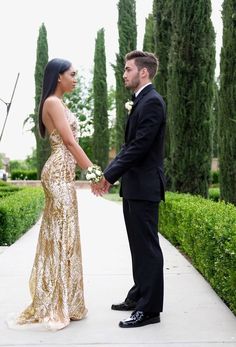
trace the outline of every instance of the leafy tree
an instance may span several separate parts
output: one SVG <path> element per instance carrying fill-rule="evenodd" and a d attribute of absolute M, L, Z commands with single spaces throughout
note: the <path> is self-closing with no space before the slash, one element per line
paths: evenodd
<path fill-rule="evenodd" d="M 28 166 L 25 160 L 11 160 L 10 163 L 10 172 L 12 172 L 14 170 L 27 170 L 28 168 Z"/>
<path fill-rule="evenodd" d="M 33 149 L 31 155 L 28 155 L 25 161 L 26 165 L 27 165 L 27 169 L 31 170 L 33 169 L 37 169 L 37 154 L 36 149 Z"/>
<path fill-rule="evenodd" d="M 222 13 L 223 17 L 223 43 L 221 51 L 220 74 L 219 109 L 220 107 L 219 118 L 219 154 L 220 176 L 220 186 L 221 198 L 227 202 L 236 203 L 236 122 L 236 63 L 236 0 L 224 0 Z"/>
<path fill-rule="evenodd" d="M 93 122 L 94 106 L 94 97 L 91 82 L 85 80 L 83 76 L 78 76 L 77 86 L 73 92 L 65 95 L 64 97 L 64 101 L 70 109 L 76 116 L 78 120 L 79 126 L 79 142 L 81 146 L 86 153 L 92 161 L 94 161 L 93 140 L 94 126 Z M 115 91 L 113 87 L 110 87 L 108 91 L 108 107 L 109 115 L 108 115 L 110 138 L 110 148 L 114 148 L 114 121 L 115 117 L 114 113 L 115 105 Z M 82 172 L 78 169 L 77 177 L 83 179 L 84 177 Z"/>
<path fill-rule="evenodd" d="M 194 194 L 199 194 L 207 198 L 210 177 L 211 157 L 211 118 L 213 95 L 215 60 L 214 32 L 211 20 L 211 0 L 190 0 L 188 1 L 182 0 L 172 2 L 172 25 L 171 46 L 169 60 L 168 85 L 168 110 L 171 142 L 172 186 L 173 190 L 183 192 L 188 192 Z"/>
<path fill-rule="evenodd" d="M 119 52 L 116 56 L 115 76 L 116 78 L 116 148 L 118 152 L 124 141 L 125 118 L 126 116 L 125 103 L 130 97 L 130 92 L 126 90 L 123 79 L 124 67 L 125 62 L 124 59 L 126 54 L 131 51 L 136 49 L 137 38 L 136 15 L 136 5 L 135 0 L 119 0 L 118 5 L 118 21 L 119 43 Z"/>
<path fill-rule="evenodd" d="M 70 93 L 64 95 L 64 101 L 70 110 L 74 113 L 78 120 L 79 126 L 79 138 L 91 137 L 94 131 L 93 124 L 93 92 L 92 88 L 91 81 L 85 81 L 85 78 L 82 76 L 77 76 L 77 85 L 75 89 Z"/>
<path fill-rule="evenodd" d="M 97 36 L 95 45 L 94 64 L 93 88 L 94 102 L 94 123 L 93 146 L 94 156 L 95 162 L 99 165 L 104 169 L 107 165 L 108 161 L 109 149 L 109 143 L 108 120 L 108 100 L 106 74 L 106 63 L 105 46 L 104 29 L 102 29 L 97 32 Z"/>
<path fill-rule="evenodd" d="M 11 160 L 10 163 L 10 169 L 11 173 L 13 170 L 33 170 L 37 169 L 37 154 L 36 149 L 33 149 L 31 154 L 27 156 L 28 157 L 24 160 Z"/>
<path fill-rule="evenodd" d="M 77 81 L 77 85 L 75 89 L 70 93 L 64 95 L 64 101 L 68 107 L 75 115 L 78 121 L 79 129 L 79 143 L 90 159 L 93 161 L 93 143 L 92 136 L 94 131 L 93 122 L 93 93 L 91 83 L 90 81 L 85 81 L 84 76 L 78 76 Z M 77 178 L 84 178 L 82 174 L 81 170 L 78 169 Z"/>

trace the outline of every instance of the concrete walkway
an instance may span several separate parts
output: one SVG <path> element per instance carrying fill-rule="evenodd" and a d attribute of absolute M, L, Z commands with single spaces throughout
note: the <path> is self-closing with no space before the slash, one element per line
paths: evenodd
<path fill-rule="evenodd" d="M 236 346 L 236 318 L 196 270 L 189 263 L 168 241 L 161 237 L 160 240 L 165 260 L 165 303 L 161 323 L 134 329 L 122 329 L 118 327 L 119 320 L 127 317 L 130 313 L 111 311 L 110 305 L 124 299 L 127 291 L 132 284 L 130 257 L 121 208 L 119 204 L 95 197 L 87 190 L 79 190 L 78 195 L 84 270 L 85 292 L 86 304 L 89 312 L 87 318 L 79 322 L 73 322 L 66 328 L 57 332 L 47 332 L 20 330 L 10 330 L 6 325 L 5 321 L 9 313 L 21 311 L 30 302 L 28 282 L 34 256 L 40 221 L 19 240 L 0 255 L 0 346 L 49 346 L 86 346 L 151 347 L 155 346 L 160 347 L 231 347 Z"/>

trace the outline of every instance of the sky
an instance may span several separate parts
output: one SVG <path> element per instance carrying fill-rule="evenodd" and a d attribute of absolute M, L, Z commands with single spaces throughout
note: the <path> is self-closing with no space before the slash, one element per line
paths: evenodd
<path fill-rule="evenodd" d="M 117 23 L 118 19 L 117 0 L 25 0 L 0 0 L 0 99 L 9 103 L 18 73 L 20 74 L 15 93 L 0 146 L 0 153 L 3 153 L 12 160 L 22 160 L 32 153 L 33 148 L 35 148 L 35 138 L 28 126 L 23 127 L 24 120 L 34 109 L 34 101 L 35 89 L 34 74 L 38 33 L 42 23 L 46 25 L 49 54 L 49 60 L 56 57 L 64 58 L 70 60 L 81 75 L 85 77 L 87 81 L 91 80 L 91 73 L 93 69 L 93 63 L 96 33 L 100 29 L 105 28 L 105 37 L 108 86 L 115 85 L 114 73 L 111 64 L 115 64 L 115 58 L 118 51 L 118 32 Z M 143 39 L 145 28 L 145 19 L 152 10 L 153 0 L 136 0 L 136 16 L 138 35 L 137 49 L 142 49 Z M 212 19 L 216 34 L 216 76 L 219 76 L 219 58 L 222 41 L 222 31 L 221 8 L 222 0 L 212 0 Z M 0 133 L 2 129 L 6 114 L 6 105 L 0 101 Z"/>

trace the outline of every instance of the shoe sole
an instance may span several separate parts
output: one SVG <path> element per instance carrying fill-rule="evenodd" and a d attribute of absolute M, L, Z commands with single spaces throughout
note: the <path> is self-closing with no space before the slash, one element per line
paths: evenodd
<path fill-rule="evenodd" d="M 135 309 L 135 307 L 129 308 L 117 308 L 113 306 L 111 306 L 111 309 L 117 311 L 134 311 Z"/>
<path fill-rule="evenodd" d="M 124 328 L 130 328 L 141 327 L 147 325 L 156 323 L 160 323 L 160 317 L 154 317 L 156 318 L 152 318 L 144 322 L 135 324 L 133 325 L 126 325 L 122 322 L 119 323 L 119 327 Z"/>

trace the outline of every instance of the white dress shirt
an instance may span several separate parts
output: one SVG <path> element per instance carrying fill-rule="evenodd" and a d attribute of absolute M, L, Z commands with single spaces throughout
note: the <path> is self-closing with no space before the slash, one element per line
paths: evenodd
<path fill-rule="evenodd" d="M 137 97 L 142 90 L 147 86 L 150 84 L 153 84 L 150 82 L 148 83 L 143 86 L 135 93 L 135 97 Z"/>

